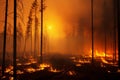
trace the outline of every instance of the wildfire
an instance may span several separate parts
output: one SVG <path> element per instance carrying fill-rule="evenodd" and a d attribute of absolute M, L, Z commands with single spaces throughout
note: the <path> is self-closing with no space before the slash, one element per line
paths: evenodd
<path fill-rule="evenodd" d="M 30 61 L 25 63 L 23 64 L 25 65 L 29 65 L 37 63 L 37 62 L 34 58 L 30 57 L 28 61 Z"/>
<path fill-rule="evenodd" d="M 13 77 L 9 77 L 9 80 L 14 80 L 14 78 Z"/>
<path fill-rule="evenodd" d="M 34 68 L 30 67 L 25 69 L 25 71 L 29 72 L 30 73 L 38 71 L 43 70 L 48 67 L 50 67 L 50 65 L 48 64 L 43 63 L 45 64 L 40 64 L 39 63 L 38 68 Z"/>
<path fill-rule="evenodd" d="M 50 70 L 52 72 L 56 72 L 54 73 L 59 72 L 60 72 L 60 70 L 54 69 L 51 67 Z"/>
<path fill-rule="evenodd" d="M 46 68 L 51 66 L 48 64 L 40 64 L 39 67 L 40 70 L 44 70 Z"/>
<path fill-rule="evenodd" d="M 78 63 L 77 65 L 76 63 L 76 66 L 80 66 L 82 65 Z"/>
<path fill-rule="evenodd" d="M 72 76 L 77 74 L 74 72 L 76 71 L 68 71 L 68 75 Z"/>
<path fill-rule="evenodd" d="M 24 72 L 20 70 L 17 70 L 17 74 L 23 74 Z"/>
<path fill-rule="evenodd" d="M 5 73 L 8 73 L 12 71 L 13 70 L 13 66 L 8 66 L 5 71 Z"/>
<path fill-rule="evenodd" d="M 25 69 L 27 72 L 31 73 L 37 71 L 33 68 L 32 67 Z"/>
<path fill-rule="evenodd" d="M 101 58 L 102 62 L 108 64 L 108 60 L 107 62 L 104 58 Z"/>
<path fill-rule="evenodd" d="M 112 55 L 108 54 L 105 53 L 105 52 L 97 50 L 94 51 L 94 55 L 95 59 L 97 57 L 106 57 L 104 56 L 112 58 Z M 92 49 L 90 49 L 89 53 L 91 54 L 88 56 L 93 57 L 91 56 L 92 50 Z M 107 50 L 107 52 L 108 52 L 108 51 Z M 110 54 L 110 51 L 109 52 Z M 112 52 L 111 51 L 111 53 L 112 53 Z"/>

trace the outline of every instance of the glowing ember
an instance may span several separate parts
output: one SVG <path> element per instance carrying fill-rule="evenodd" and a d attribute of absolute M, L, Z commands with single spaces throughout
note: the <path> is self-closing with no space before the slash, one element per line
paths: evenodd
<path fill-rule="evenodd" d="M 120 73 L 120 69 L 119 69 L 116 71 Z"/>
<path fill-rule="evenodd" d="M 26 62 L 28 63 L 24 63 L 24 65 L 29 65 L 33 63 L 30 62 Z"/>
<path fill-rule="evenodd" d="M 46 68 L 51 66 L 48 64 L 40 64 L 39 67 L 40 70 L 44 70 Z"/>
<path fill-rule="evenodd" d="M 104 54 L 106 53 L 102 51 L 95 50 L 94 55 L 94 57 L 106 57 L 104 56 L 112 58 L 112 55 L 108 54 Z M 91 54 L 92 53 L 92 49 L 88 52 Z M 88 56 L 93 57 L 91 55 Z M 109 51 L 109 53 L 110 53 L 110 52 Z"/>
<path fill-rule="evenodd" d="M 76 58 L 74 57 L 70 57 L 70 59 L 74 60 Z"/>
<path fill-rule="evenodd" d="M 98 57 L 104 57 L 105 55 L 105 53 L 103 52 L 98 52 L 98 50 L 95 51 L 95 56 Z"/>
<path fill-rule="evenodd" d="M 5 71 L 5 73 L 7 73 L 13 70 L 13 66 L 8 66 Z"/>
<path fill-rule="evenodd" d="M 74 62 L 83 63 L 92 63 L 88 60 L 82 60 L 78 59 L 80 60 L 74 60 Z"/>
<path fill-rule="evenodd" d="M 18 67 L 19 66 L 23 65 L 21 63 L 17 63 Z"/>
<path fill-rule="evenodd" d="M 14 78 L 13 77 L 9 77 L 9 80 L 13 80 Z"/>
<path fill-rule="evenodd" d="M 108 73 L 111 73 L 111 71 L 108 71 Z"/>
<path fill-rule="evenodd" d="M 76 64 L 76 66 L 81 66 L 81 64 Z"/>
<path fill-rule="evenodd" d="M 30 57 L 28 61 L 30 61 L 25 63 L 23 64 L 25 65 L 29 65 L 37 63 L 37 61 L 31 57 Z"/>
<path fill-rule="evenodd" d="M 17 74 L 23 74 L 25 72 L 18 70 L 17 69 Z"/>
<path fill-rule="evenodd" d="M 35 69 L 30 67 L 31 68 L 24 69 L 28 72 L 31 73 L 37 71 Z"/>
<path fill-rule="evenodd" d="M 76 75 L 75 71 L 68 71 L 68 75 L 73 76 L 71 75 Z"/>
<path fill-rule="evenodd" d="M 52 72 L 60 72 L 60 70 L 54 69 L 51 67 L 50 70 Z"/>
<path fill-rule="evenodd" d="M 101 58 L 102 62 L 107 64 L 109 62 L 107 61 L 103 58 Z"/>

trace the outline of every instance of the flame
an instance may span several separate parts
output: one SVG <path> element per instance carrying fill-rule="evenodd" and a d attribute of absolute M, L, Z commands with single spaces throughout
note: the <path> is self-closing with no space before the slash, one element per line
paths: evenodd
<path fill-rule="evenodd" d="M 76 75 L 75 71 L 68 71 L 68 75 L 73 76 L 71 75 Z"/>
<path fill-rule="evenodd" d="M 9 77 L 9 80 L 14 80 L 14 78 L 13 77 Z"/>
<path fill-rule="evenodd" d="M 17 63 L 17 66 L 21 66 L 22 64 L 21 63 Z"/>
<path fill-rule="evenodd" d="M 90 60 L 84 60 L 78 59 L 80 60 L 72 60 L 75 62 L 83 64 L 84 63 L 90 63 Z M 80 64 L 75 64 L 78 65 Z"/>
<path fill-rule="evenodd" d="M 54 73 L 59 72 L 60 72 L 60 70 L 54 69 L 51 67 L 50 70 L 52 72 L 56 72 Z"/>
<path fill-rule="evenodd" d="M 108 60 L 107 62 L 104 58 L 101 58 L 102 62 L 108 64 Z"/>
<path fill-rule="evenodd" d="M 43 63 L 45 64 L 40 64 L 39 67 L 40 70 L 44 70 L 46 68 L 51 66 L 48 64 Z"/>
<path fill-rule="evenodd" d="M 37 71 L 33 68 L 32 67 L 25 69 L 27 72 L 31 73 Z"/>
<path fill-rule="evenodd" d="M 12 67 L 11 65 L 7 67 L 5 71 L 5 73 L 8 73 L 12 71 L 13 69 L 13 65 Z"/>
<path fill-rule="evenodd" d="M 78 64 L 75 65 L 79 67 L 82 65 L 78 63 Z"/>
<path fill-rule="evenodd" d="M 25 63 L 23 64 L 25 65 L 29 65 L 37 63 L 37 62 L 34 58 L 30 57 L 28 61 L 30 61 Z"/>
<path fill-rule="evenodd" d="M 20 70 L 17 70 L 17 74 L 23 74 L 24 72 Z"/>
<path fill-rule="evenodd" d="M 94 55 L 95 59 L 97 57 L 106 57 L 104 56 L 112 58 L 112 55 L 111 54 L 104 54 L 106 53 L 105 52 L 97 50 L 94 51 Z M 92 49 L 90 49 L 89 54 L 90 52 L 89 56 L 92 57 L 91 55 L 92 53 Z M 111 53 L 113 52 L 109 50 L 106 52 L 107 53 L 109 53 L 107 52 Z"/>

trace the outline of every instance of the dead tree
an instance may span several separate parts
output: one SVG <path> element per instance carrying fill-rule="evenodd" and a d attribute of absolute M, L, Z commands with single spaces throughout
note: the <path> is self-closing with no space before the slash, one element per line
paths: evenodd
<path fill-rule="evenodd" d="M 120 1 L 118 0 L 117 1 L 117 20 L 118 32 L 118 63 L 120 69 L 120 34 L 119 36 L 120 32 Z"/>
<path fill-rule="evenodd" d="M 37 36 L 38 28 L 38 24 L 37 13 L 37 9 L 38 3 L 37 5 L 37 0 L 35 0 L 34 5 L 35 3 L 35 22 L 34 20 L 35 24 L 35 33 L 34 37 L 35 35 L 34 40 L 34 58 L 37 52 L 37 48 L 36 50 L 37 47 L 36 44 L 37 40 L 36 42 L 37 38 L 36 40 Z"/>
<path fill-rule="evenodd" d="M 6 33 L 7 25 L 8 17 L 7 19 L 8 9 L 8 0 L 6 0 L 6 5 L 5 14 L 5 18 L 4 31 L 4 38 L 3 51 L 3 55 L 2 68 L 2 76 L 4 76 L 5 66 L 5 61 L 6 49 Z"/>
<path fill-rule="evenodd" d="M 94 62 L 94 13 L 93 6 L 94 8 L 93 4 L 94 0 L 91 0 L 91 26 L 92 38 L 92 65 Z"/>
<path fill-rule="evenodd" d="M 116 5 L 117 4 L 116 0 L 113 0 L 113 9 L 114 13 L 113 11 L 114 17 L 114 50 L 113 59 L 113 63 L 116 62 L 116 46 L 117 48 L 116 43 L 116 39 L 117 35 L 116 37 L 117 25 L 117 12 L 116 8 L 117 10 Z"/>
<path fill-rule="evenodd" d="M 17 2 L 18 1 L 14 0 L 14 23 L 13 36 L 13 72 L 14 80 L 18 80 L 17 79 L 16 75 L 17 77 L 16 72 L 16 65 L 17 67 L 16 63 L 17 49 L 17 44 L 16 46 L 17 42 Z"/>

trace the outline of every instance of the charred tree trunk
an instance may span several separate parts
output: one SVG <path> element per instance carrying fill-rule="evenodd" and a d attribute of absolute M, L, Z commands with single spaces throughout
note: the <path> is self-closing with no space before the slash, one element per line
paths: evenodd
<path fill-rule="evenodd" d="M 35 32 L 34 45 L 34 59 L 35 57 L 37 48 L 36 50 L 37 46 L 36 48 L 36 39 L 37 35 L 36 37 L 37 33 L 37 22 L 36 24 L 37 20 L 37 14 L 36 16 L 37 10 L 37 0 L 35 0 Z"/>
<path fill-rule="evenodd" d="M 42 55 L 43 49 L 43 0 L 41 0 L 41 39 L 40 44 L 41 42 L 40 46 L 41 44 L 40 49 L 41 47 L 40 51 L 41 49 L 40 54 L 40 63 L 44 62 L 43 61 L 43 53 Z"/>
<path fill-rule="evenodd" d="M 120 34 L 119 36 L 120 32 L 120 1 L 118 0 L 117 1 L 117 18 L 118 30 L 118 63 L 120 69 Z"/>
<path fill-rule="evenodd" d="M 91 24 L 92 36 L 92 65 L 94 62 L 94 16 L 93 11 L 94 13 L 93 6 L 93 0 L 91 0 Z"/>
<path fill-rule="evenodd" d="M 14 35 L 13 38 L 13 74 L 14 80 L 17 80 L 16 75 L 16 59 L 17 51 L 17 47 L 16 49 L 17 45 L 16 46 L 17 42 L 17 32 L 16 34 L 17 27 L 16 29 L 17 25 L 17 0 L 14 0 L 14 28 L 13 32 L 14 30 L 13 35 Z"/>
<path fill-rule="evenodd" d="M 106 46 L 107 48 L 106 43 L 106 39 L 107 41 L 106 34 L 106 26 L 107 28 L 106 23 L 106 4 L 105 0 L 104 0 L 103 9 L 104 10 L 103 15 L 104 18 L 103 19 L 104 30 L 105 42 L 104 40 L 105 44 L 104 43 L 105 47 L 105 60 L 106 58 L 106 53 L 107 55 L 106 50 Z"/>
<path fill-rule="evenodd" d="M 6 33 L 7 25 L 8 17 L 7 19 L 8 9 L 8 0 L 6 0 L 6 4 L 5 15 L 5 22 L 4 26 L 5 24 L 4 29 L 4 38 L 3 51 L 3 55 L 2 68 L 2 76 L 4 76 L 5 66 L 5 61 L 6 49 Z"/>
<path fill-rule="evenodd" d="M 27 39 L 25 36 L 24 48 L 23 53 L 23 58 L 25 58 L 26 49 L 26 45 Z"/>
<path fill-rule="evenodd" d="M 31 28 L 31 36 L 30 34 L 31 38 L 31 56 L 32 54 L 32 50 L 33 48 L 32 45 L 33 47 L 32 43 L 33 39 L 32 38 L 32 26 Z M 25 39 L 25 41 L 26 41 L 26 40 Z"/>
<path fill-rule="evenodd" d="M 113 10 L 114 8 L 114 51 L 113 60 L 113 64 L 116 60 L 116 30 L 117 24 L 116 26 L 117 22 L 116 24 L 116 17 L 117 19 L 116 14 L 116 3 L 117 5 L 116 0 L 114 0 L 114 5 L 113 3 L 114 7 Z"/>

